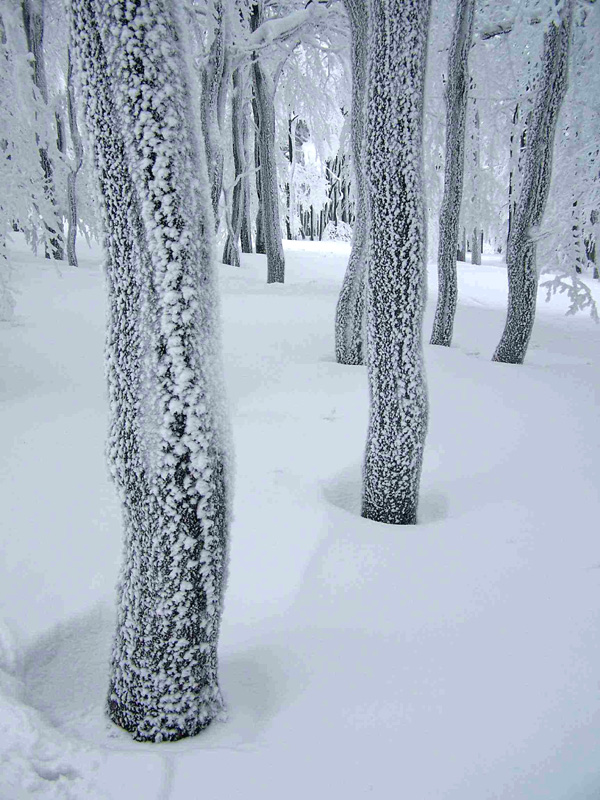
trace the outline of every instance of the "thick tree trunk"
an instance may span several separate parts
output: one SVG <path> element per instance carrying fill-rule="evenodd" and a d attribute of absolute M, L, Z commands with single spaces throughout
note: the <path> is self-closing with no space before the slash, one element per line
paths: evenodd
<path fill-rule="evenodd" d="M 211 253 L 213 223 L 206 163 L 189 114 L 191 103 L 182 48 L 183 29 L 177 24 L 175 0 L 132 0 L 125 8 L 121 0 L 72 0 L 74 54 L 82 74 L 85 108 L 104 205 L 110 316 L 107 351 L 111 420 L 109 451 L 111 470 L 122 499 L 126 547 L 119 588 L 118 625 L 113 649 L 108 711 L 112 719 L 140 740 L 172 740 L 197 733 L 222 711 L 222 701 L 217 679 L 217 643 L 225 570 L 228 512 L 224 423 L 219 411 L 221 378 L 218 364 L 214 312 L 216 297 Z M 150 102 L 156 114 L 146 114 Z"/>
<path fill-rule="evenodd" d="M 411 524 L 416 522 L 419 487 L 427 426 L 428 408 L 423 359 L 422 324 L 426 287 L 426 222 L 423 191 L 423 102 L 430 0 L 372 0 L 368 57 L 369 89 L 366 116 L 366 172 L 370 218 L 367 282 L 367 358 L 370 398 L 370 414 L 363 473 L 362 516 L 385 523 Z"/>
<path fill-rule="evenodd" d="M 447 346 L 451 344 L 457 300 L 457 283 L 456 258 L 458 243 L 460 214 L 463 188 L 465 129 L 468 93 L 468 56 L 472 38 L 474 11 L 474 0 L 458 0 L 453 36 L 449 54 L 448 75 L 445 98 L 446 106 L 446 137 L 444 191 L 440 213 L 438 259 L 438 296 L 430 344 Z"/>
<path fill-rule="evenodd" d="M 534 322 L 538 280 L 536 260 L 536 244 L 531 234 L 541 223 L 550 187 L 554 138 L 559 111 L 567 88 L 569 46 L 574 0 L 568 0 L 560 13 L 561 18 L 558 27 L 553 21 L 545 35 L 536 98 L 528 125 L 521 190 L 514 211 L 507 248 L 508 308 L 504 331 L 493 357 L 494 361 L 522 364 L 526 353 Z"/>
<path fill-rule="evenodd" d="M 352 87 L 351 133 L 352 159 L 356 189 L 356 214 L 351 252 L 336 309 L 335 324 L 335 346 L 336 358 L 339 363 L 356 365 L 364 363 L 363 326 L 366 264 L 368 252 L 366 191 L 363 161 L 364 153 L 368 16 L 367 0 L 344 0 L 350 24 L 351 39 Z"/>

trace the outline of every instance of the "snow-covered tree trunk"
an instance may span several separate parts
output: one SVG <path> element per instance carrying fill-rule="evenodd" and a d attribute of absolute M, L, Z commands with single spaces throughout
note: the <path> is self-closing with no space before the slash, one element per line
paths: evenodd
<path fill-rule="evenodd" d="M 471 45 L 474 13 L 474 0 L 458 0 L 453 35 L 449 53 L 447 85 L 445 91 L 446 113 L 446 136 L 444 190 L 440 212 L 438 258 L 438 296 L 430 344 L 447 346 L 451 344 L 457 300 L 457 276 L 456 265 L 464 170 L 464 152 L 468 89 L 468 56 Z"/>
<path fill-rule="evenodd" d="M 218 214 L 223 178 L 223 150 L 220 143 L 221 139 L 219 124 L 220 105 L 222 101 L 223 85 L 227 79 L 226 60 L 226 13 L 221 0 L 216 0 L 215 6 L 216 23 L 214 37 L 208 55 L 207 62 L 203 76 L 200 110 L 210 185 L 212 206 L 216 226 L 218 227 Z"/>
<path fill-rule="evenodd" d="M 222 701 L 217 679 L 217 642 L 226 568 L 228 510 L 226 425 L 223 418 L 212 247 L 213 219 L 203 147 L 193 128 L 182 28 L 178 23 L 175 0 L 72 0 L 73 50 L 81 73 L 86 116 L 103 203 L 106 238 L 109 320 L 107 353 L 111 423 L 108 452 L 111 470 L 122 500 L 126 547 L 119 588 L 117 631 L 113 649 L 108 709 L 112 719 L 140 740 L 172 740 L 197 733 L 222 711 Z"/>
<path fill-rule="evenodd" d="M 27 40 L 27 45 L 32 57 L 32 74 L 33 82 L 44 104 L 48 105 L 48 92 L 45 66 L 43 41 L 44 31 L 44 0 L 22 0 L 22 10 L 24 27 Z M 42 143 L 39 149 L 40 159 L 45 183 L 44 187 L 46 196 L 52 207 L 56 207 L 56 197 L 53 173 L 53 166 L 46 146 Z M 62 223 L 56 211 L 52 227 L 46 223 L 51 249 L 46 248 L 46 257 L 62 260 L 64 256 L 63 248 Z"/>
<path fill-rule="evenodd" d="M 257 58 L 252 65 L 258 126 L 256 133 L 258 140 L 260 163 L 260 196 L 262 231 L 267 259 L 267 283 L 284 283 L 285 266 L 279 206 L 279 194 L 276 157 L 274 89 L 272 80 Z"/>
<path fill-rule="evenodd" d="M 78 222 L 77 199 L 77 177 L 82 165 L 83 157 L 83 147 L 78 127 L 77 120 L 74 93 L 72 56 L 69 47 L 67 70 L 67 110 L 70 134 L 74 152 L 74 165 L 68 173 L 67 180 L 67 258 L 69 265 L 78 266 L 76 252 L 76 242 Z"/>
<path fill-rule="evenodd" d="M 507 248 L 508 298 L 507 317 L 504 330 L 493 357 L 494 361 L 521 364 L 524 360 L 534 323 L 538 281 L 535 234 L 541 223 L 550 187 L 554 139 L 559 111 L 567 88 L 569 47 L 574 0 L 566 0 L 560 14 L 559 25 L 552 22 L 545 34 L 535 101 L 527 127 L 527 136 L 523 161 L 523 174 L 521 186 L 511 223 Z"/>
<path fill-rule="evenodd" d="M 239 241 L 241 232 L 243 191 L 242 177 L 247 169 L 245 161 L 245 153 L 243 136 L 244 86 L 245 79 L 243 67 L 238 67 L 233 71 L 232 82 L 233 86 L 231 108 L 232 148 L 234 168 L 234 179 L 235 183 L 233 188 L 230 217 L 230 227 L 224 249 L 223 256 L 223 263 L 240 267 L 240 258 Z"/>
<path fill-rule="evenodd" d="M 416 522 L 420 479 L 427 426 L 428 408 L 422 348 L 422 321 L 426 290 L 426 223 L 423 186 L 423 117 L 425 72 L 430 0 L 371 0 L 368 63 L 369 84 L 366 117 L 366 170 L 369 216 L 369 258 L 367 272 L 367 360 L 370 395 L 370 414 L 363 473 L 362 516 L 385 523 L 411 524 Z"/>
<path fill-rule="evenodd" d="M 350 24 L 351 40 L 352 95 L 351 122 L 352 157 L 356 192 L 356 212 L 351 253 L 336 308 L 335 325 L 335 344 L 336 358 L 339 363 L 356 365 L 364 363 L 363 328 L 366 265 L 368 252 L 367 225 L 367 202 L 363 160 L 364 154 L 368 15 L 367 0 L 344 0 Z"/>

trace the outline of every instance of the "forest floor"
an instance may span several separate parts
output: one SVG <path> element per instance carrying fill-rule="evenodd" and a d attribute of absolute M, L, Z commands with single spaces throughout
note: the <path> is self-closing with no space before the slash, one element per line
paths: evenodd
<path fill-rule="evenodd" d="M 236 454 L 235 494 L 230 577 L 220 645 L 220 673 L 230 718 L 183 742 L 157 745 L 137 744 L 103 717 L 115 587 L 121 555 L 121 515 L 104 466 L 106 407 L 103 365 L 104 289 L 98 254 L 90 251 L 77 270 L 32 258 L 18 241 L 12 250 L 18 294 L 17 323 L 0 327 L 0 799 L 219 800 L 282 800 L 384 798 L 407 800 L 597 800 L 600 795 L 600 491 L 600 328 L 587 316 L 566 317 L 563 298 L 541 303 L 525 366 L 490 362 L 504 323 L 506 272 L 498 257 L 485 257 L 483 267 L 459 264 L 460 295 L 453 348 L 425 347 L 431 407 L 418 526 L 391 527 L 359 517 L 361 460 L 367 421 L 366 369 L 335 364 L 332 316 L 350 248 L 340 244 L 288 243 L 286 284 L 266 286 L 264 257 L 247 256 L 240 270 L 221 266 L 225 367 Z M 430 268 L 430 295 L 424 333 L 428 340 L 435 297 L 435 270 Z"/>

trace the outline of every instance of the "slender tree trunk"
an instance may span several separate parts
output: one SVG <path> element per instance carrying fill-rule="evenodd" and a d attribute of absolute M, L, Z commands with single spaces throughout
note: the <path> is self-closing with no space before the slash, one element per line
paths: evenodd
<path fill-rule="evenodd" d="M 223 85 L 227 80 L 225 41 L 225 24 L 226 16 L 222 0 L 216 0 L 215 7 L 215 13 L 217 21 L 214 37 L 209 52 L 206 67 L 204 71 L 201 98 L 201 116 L 206 155 L 211 192 L 211 199 L 216 229 L 219 223 L 219 203 L 222 189 L 223 173 L 223 151 L 220 143 L 222 138 L 219 127 L 219 117 L 221 112 Z"/>
<path fill-rule="evenodd" d="M 479 111 L 476 105 L 476 100 L 472 99 L 474 108 L 472 152 L 473 164 L 472 197 L 472 206 L 475 223 L 473 234 L 471 257 L 471 261 L 473 265 L 481 265 L 482 245 L 483 234 L 477 223 L 481 220 L 480 178 L 481 158 L 481 136 Z"/>
<path fill-rule="evenodd" d="M 267 258 L 267 283 L 284 283 L 285 263 L 282 242 L 282 237 L 279 208 L 279 194 L 275 146 L 275 127 L 274 88 L 270 79 L 257 59 L 253 64 L 253 72 L 258 122 L 258 138 L 260 162 L 260 202 L 262 210 L 262 227 Z"/>
<path fill-rule="evenodd" d="M 368 55 L 369 86 L 366 117 L 366 172 L 370 221 L 367 281 L 367 358 L 370 398 L 370 414 L 363 473 L 362 516 L 385 523 L 411 524 L 416 522 L 420 479 L 427 426 L 428 408 L 423 359 L 422 324 L 426 287 L 426 223 L 423 187 L 423 121 L 424 87 L 430 0 L 372 0 Z"/>
<path fill-rule="evenodd" d="M 44 104 L 48 105 L 48 92 L 46 76 L 43 44 L 44 26 L 44 0 L 22 0 L 22 13 L 28 49 L 32 56 L 33 82 L 37 89 Z M 62 223 L 56 211 L 56 197 L 53 173 L 53 166 L 46 147 L 42 145 L 39 149 L 40 160 L 44 177 L 44 193 L 54 211 L 54 220 L 52 225 L 46 225 L 50 249 L 46 243 L 45 250 L 45 255 L 48 259 L 53 258 L 61 261 L 64 257 L 63 238 L 61 231 Z"/>
<path fill-rule="evenodd" d="M 463 185 L 465 129 L 468 93 L 468 56 L 472 38 L 474 11 L 474 0 L 458 0 L 453 36 L 449 54 L 448 75 L 445 98 L 446 104 L 446 147 L 444 189 L 440 214 L 438 260 L 438 296 L 431 340 L 431 344 L 447 346 L 451 344 L 457 300 L 457 282 L 456 259 Z"/>
<path fill-rule="evenodd" d="M 122 500 L 126 547 L 119 588 L 118 625 L 113 649 L 108 708 L 110 717 L 140 740 L 172 740 L 197 733 L 222 711 L 222 701 L 217 679 L 217 644 L 224 580 L 228 518 L 226 436 L 219 410 L 221 377 L 216 355 L 214 266 L 211 259 L 213 220 L 204 150 L 192 127 L 182 28 L 178 23 L 175 0 L 133 0 L 125 5 L 119 0 L 72 0 L 73 49 L 81 75 L 85 107 L 103 199 L 110 315 L 107 352 L 111 423 L 108 453 L 112 473 Z M 156 113 L 146 113 L 150 102 Z"/>
<path fill-rule="evenodd" d="M 74 151 L 74 166 L 69 172 L 67 179 L 67 220 L 68 224 L 67 241 L 67 259 L 70 266 L 78 266 L 76 251 L 76 242 L 78 223 L 77 198 L 77 178 L 83 162 L 83 146 L 78 128 L 74 96 L 73 71 L 71 49 L 69 46 L 67 73 L 67 111 L 70 135 Z"/>
<path fill-rule="evenodd" d="M 363 328 L 366 265 L 368 253 L 367 222 L 367 202 L 363 160 L 364 154 L 368 17 L 367 0 L 344 0 L 350 24 L 351 38 L 352 88 L 351 133 L 352 160 L 356 190 L 356 215 L 351 252 L 336 308 L 335 323 L 335 346 L 336 358 L 339 363 L 357 365 L 364 363 Z"/>
<path fill-rule="evenodd" d="M 504 331 L 493 357 L 493 361 L 520 364 L 524 361 L 534 322 L 538 282 L 536 259 L 536 244 L 531 234 L 541 223 L 550 187 L 554 138 L 559 111 L 567 88 L 569 46 L 574 0 L 567 0 L 560 13 L 559 26 L 552 22 L 545 35 L 537 93 L 527 132 L 522 184 L 513 217 L 507 249 L 508 297 L 508 310 Z"/>
<path fill-rule="evenodd" d="M 249 167 L 253 161 L 250 150 L 250 124 L 251 104 L 246 95 L 243 110 L 242 134 L 244 157 L 246 167 L 246 171 L 242 178 L 241 221 L 241 229 L 240 233 L 241 249 L 243 253 L 253 253 L 251 214 L 250 206 L 251 196 Z"/>
<path fill-rule="evenodd" d="M 231 119 L 232 129 L 232 144 L 235 184 L 233 188 L 231 214 L 230 230 L 228 234 L 223 253 L 223 263 L 239 267 L 240 261 L 239 241 L 241 232 L 243 191 L 243 175 L 246 169 L 243 135 L 243 121 L 244 99 L 243 95 L 244 83 L 243 67 L 239 67 L 233 72 L 232 81 L 233 86 Z"/>

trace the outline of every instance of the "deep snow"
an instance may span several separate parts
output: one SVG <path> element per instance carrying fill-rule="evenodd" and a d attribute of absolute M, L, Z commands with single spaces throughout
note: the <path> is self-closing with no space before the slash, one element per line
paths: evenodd
<path fill-rule="evenodd" d="M 530 352 L 523 367 L 490 362 L 504 323 L 506 271 L 495 256 L 481 267 L 459 264 L 459 306 L 452 349 L 426 347 L 431 410 L 418 526 L 403 529 L 359 518 L 360 470 L 367 415 L 365 368 L 336 365 L 333 356 L 333 313 L 350 247 L 341 243 L 287 243 L 286 285 L 267 285 L 264 256 L 245 256 L 242 269 L 219 267 L 223 298 L 225 365 L 236 452 L 236 483 L 230 577 L 221 637 L 221 678 L 230 716 L 192 740 L 153 746 L 134 743 L 103 717 L 114 588 L 121 554 L 120 514 L 104 465 L 106 409 L 103 367 L 104 294 L 98 251 L 83 252 L 78 270 L 33 258 L 19 240 L 12 249 L 18 293 L 16 324 L 0 327 L 0 620 L 0 799 L 82 798 L 190 800 L 399 797 L 414 800 L 590 800 L 600 797 L 600 623 L 599 454 L 600 327 L 584 316 L 565 317 L 566 300 L 540 301 Z M 425 337 L 430 336 L 434 290 L 425 320 Z"/>

